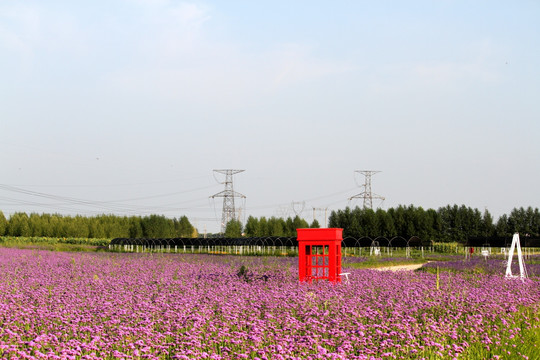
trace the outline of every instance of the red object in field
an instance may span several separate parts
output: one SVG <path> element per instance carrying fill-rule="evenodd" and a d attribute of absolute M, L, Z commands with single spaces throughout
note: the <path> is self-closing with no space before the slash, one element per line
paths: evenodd
<path fill-rule="evenodd" d="M 324 228 L 320 229 L 314 228 L 309 228 L 305 229 L 297 229 L 297 237 L 299 249 L 299 277 L 300 281 L 309 281 L 326 279 L 333 282 L 341 282 L 341 278 L 339 274 L 341 273 L 341 246 L 343 229 L 339 228 Z"/>

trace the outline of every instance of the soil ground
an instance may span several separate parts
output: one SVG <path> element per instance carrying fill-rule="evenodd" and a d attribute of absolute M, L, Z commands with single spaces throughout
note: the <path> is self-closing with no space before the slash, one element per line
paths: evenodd
<path fill-rule="evenodd" d="M 383 271 L 412 271 L 420 268 L 425 264 L 411 264 L 407 265 L 398 265 L 390 266 L 386 267 L 372 268 L 372 270 Z"/>

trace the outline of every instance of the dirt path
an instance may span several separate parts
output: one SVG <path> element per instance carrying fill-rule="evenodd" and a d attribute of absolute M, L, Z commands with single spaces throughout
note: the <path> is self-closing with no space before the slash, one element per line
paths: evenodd
<path fill-rule="evenodd" d="M 372 270 L 383 271 L 412 271 L 420 268 L 425 264 L 410 264 L 406 265 L 399 265 L 389 266 L 385 267 L 371 268 Z"/>

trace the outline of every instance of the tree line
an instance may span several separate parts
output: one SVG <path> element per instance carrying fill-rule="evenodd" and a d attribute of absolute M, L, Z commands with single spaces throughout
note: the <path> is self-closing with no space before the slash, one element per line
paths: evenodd
<path fill-rule="evenodd" d="M 23 212 L 13 213 L 8 220 L 0 210 L 0 236 L 29 237 L 63 237 L 86 238 L 114 238 L 119 237 L 144 238 L 197 237 L 197 232 L 186 216 L 172 219 L 159 215 L 152 215 L 144 217 L 132 216 L 101 215 L 92 217 L 76 216 L 65 216 L 57 214 L 41 214 L 33 213 L 29 215 Z"/>
<path fill-rule="evenodd" d="M 414 236 L 439 242 L 456 242 L 465 243 L 469 237 L 507 237 L 516 232 L 538 238 L 540 234 L 540 213 L 538 208 L 514 208 L 509 215 L 503 215 L 495 222 L 488 210 L 483 212 L 463 205 L 448 205 L 437 210 L 419 207 L 401 205 L 395 208 L 374 210 L 357 207 L 353 209 L 348 207 L 342 210 L 332 211 L 328 220 L 329 227 L 344 228 L 344 237 L 353 237 L 358 238 L 366 236 L 373 238 L 380 236 L 390 238 L 396 236 L 407 238 Z M 100 215 L 92 217 L 76 216 L 67 216 L 56 214 L 28 214 L 20 212 L 12 214 L 8 220 L 0 210 L 0 236 L 36 237 L 113 238 L 119 237 L 136 238 L 156 238 L 195 237 L 199 235 L 186 216 L 171 219 L 161 215 L 135 216 Z M 315 219 L 311 224 L 298 216 L 291 218 L 263 217 L 257 218 L 249 216 L 244 226 L 239 220 L 233 220 L 227 224 L 225 234 L 214 234 L 231 238 L 276 236 L 295 237 L 297 228 L 319 228 L 319 223 Z"/>
<path fill-rule="evenodd" d="M 356 207 L 352 210 L 348 207 L 343 210 L 332 211 L 329 218 L 329 227 L 344 228 L 344 237 L 353 237 L 357 238 L 365 236 L 372 237 L 383 236 L 389 238 L 396 236 L 407 238 L 414 236 L 439 242 L 454 242 L 465 243 L 469 237 L 491 237 L 495 236 L 504 237 L 510 236 L 514 233 L 528 234 L 533 237 L 540 237 L 540 213 L 538 208 L 514 208 L 509 215 L 502 215 L 495 223 L 491 214 L 486 209 L 483 213 L 478 210 L 462 205 L 448 205 L 437 210 L 431 209 L 425 210 L 421 207 L 399 205 L 399 207 L 386 210 L 379 209 L 375 210 Z"/>
<path fill-rule="evenodd" d="M 158 238 L 195 237 L 200 236 L 186 216 L 170 219 L 160 215 L 152 215 L 144 217 L 132 216 L 101 215 L 92 217 L 79 216 L 66 216 L 58 214 L 43 214 L 18 212 L 13 214 L 7 219 L 0 210 L 0 236 L 29 237 L 54 237 L 93 238 Z M 243 236 L 252 237 L 280 236 L 295 237 L 297 228 L 320 227 L 316 219 L 310 226 L 307 221 L 297 216 L 287 219 L 272 217 L 267 219 L 266 217 L 256 218 L 249 216 L 244 227 L 239 220 L 233 220 L 228 223 L 224 234 L 212 234 L 208 236 L 223 236 L 231 238 L 238 238 Z"/>
<path fill-rule="evenodd" d="M 266 237 L 270 236 L 283 237 L 296 237 L 296 229 L 301 228 L 320 228 L 319 224 L 316 219 L 310 224 L 305 220 L 296 215 L 294 218 L 288 217 L 287 219 L 274 217 L 267 218 L 265 217 L 256 218 L 252 216 L 249 216 L 244 227 L 239 220 L 232 220 L 227 224 L 224 236 L 230 238 L 239 238 L 243 236 L 248 237 Z"/>

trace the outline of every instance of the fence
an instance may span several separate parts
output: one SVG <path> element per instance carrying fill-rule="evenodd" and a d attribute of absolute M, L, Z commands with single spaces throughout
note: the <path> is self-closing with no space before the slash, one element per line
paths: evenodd
<path fill-rule="evenodd" d="M 115 238 L 110 242 L 109 247 L 110 251 L 129 252 L 137 252 L 198 253 L 219 254 L 260 255 L 298 256 L 298 245 L 296 237 L 250 237 L 248 238 L 122 238 Z M 342 252 L 344 256 L 361 256 L 373 251 L 374 247 L 379 248 L 378 253 L 392 255 L 395 250 L 425 247 L 433 250 L 434 245 L 431 241 L 426 242 L 415 236 L 407 239 L 398 236 L 390 239 L 383 237 L 372 238 L 368 237 L 357 238 L 347 237 L 342 240 Z"/>

